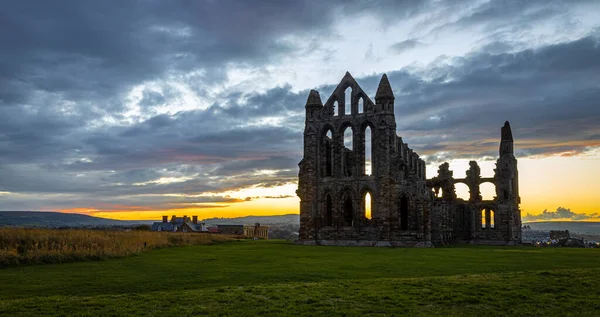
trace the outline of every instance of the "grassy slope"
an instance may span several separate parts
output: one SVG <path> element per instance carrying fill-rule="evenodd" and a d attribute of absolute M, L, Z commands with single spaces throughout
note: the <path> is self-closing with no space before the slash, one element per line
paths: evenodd
<path fill-rule="evenodd" d="M 349 248 L 340 247 L 312 247 L 291 245 L 280 242 L 240 242 L 227 244 L 163 249 L 127 258 L 106 261 L 23 267 L 0 270 L 0 315 L 32 315 L 67 314 L 112 315 L 134 314 L 153 315 L 175 314 L 184 315 L 213 314 L 248 315 L 265 314 L 314 315 L 320 313 L 325 315 L 398 314 L 451 315 L 558 315 L 562 312 L 567 314 L 597 316 L 600 306 L 600 249 L 555 249 L 480 247 L 463 247 L 428 249 Z"/>

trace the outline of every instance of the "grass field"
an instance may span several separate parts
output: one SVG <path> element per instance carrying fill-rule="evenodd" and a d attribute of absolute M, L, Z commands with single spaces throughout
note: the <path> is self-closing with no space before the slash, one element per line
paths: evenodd
<path fill-rule="evenodd" d="M 32 228 L 0 228 L 0 268 L 28 264 L 53 263 L 72 262 L 103 259 L 128 256 L 141 252 L 164 247 L 206 244 L 231 240 L 231 237 L 221 235 L 177 233 L 173 232 L 127 231 L 75 229 L 63 230 Z"/>
<path fill-rule="evenodd" d="M 0 316 L 78 315 L 97 316 L 141 315 L 167 316 L 226 315 L 238 316 L 277 315 L 300 316 L 357 316 L 362 315 L 385 316 L 413 315 L 434 316 L 600 316 L 600 249 L 575 249 L 516 247 L 482 247 L 464 246 L 430 249 L 407 249 L 299 246 L 277 241 L 243 241 L 205 246 L 191 246 L 161 249 L 125 258 L 102 261 L 17 267 L 0 270 Z"/>

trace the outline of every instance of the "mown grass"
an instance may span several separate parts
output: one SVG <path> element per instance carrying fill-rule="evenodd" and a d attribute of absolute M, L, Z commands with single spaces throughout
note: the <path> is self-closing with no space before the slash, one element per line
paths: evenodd
<path fill-rule="evenodd" d="M 560 315 L 597 316 L 600 309 L 600 249 L 543 249 L 520 247 L 460 247 L 429 249 L 405 249 L 297 246 L 279 242 L 247 242 L 162 249 L 126 258 L 97 262 L 18 267 L 0 270 L 0 315 L 155 315 L 214 315 L 253 316 L 257 315 L 322 316 L 394 315 L 547 316 Z"/>
<path fill-rule="evenodd" d="M 207 244 L 217 241 L 223 241 L 231 239 L 225 236 L 202 234 L 192 234 L 138 231 L 79 230 L 26 229 L 22 228 L 0 228 L 0 268 L 25 264 L 55 263 L 102 259 L 128 256 L 143 251 L 162 247 Z"/>

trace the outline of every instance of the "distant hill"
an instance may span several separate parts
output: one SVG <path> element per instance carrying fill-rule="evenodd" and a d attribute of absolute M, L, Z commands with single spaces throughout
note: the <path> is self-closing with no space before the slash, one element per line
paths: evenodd
<path fill-rule="evenodd" d="M 101 218 L 79 214 L 72 214 L 56 212 L 22 211 L 0 211 L 0 227 L 33 227 L 46 228 L 69 227 L 111 226 L 129 226 L 139 224 L 148 224 L 152 221 L 137 220 L 131 221 L 125 221 Z"/>
<path fill-rule="evenodd" d="M 558 221 L 554 222 L 533 222 L 523 223 L 523 225 L 528 225 L 534 230 L 542 230 L 546 231 L 553 230 L 567 230 L 571 233 L 591 234 L 600 235 L 600 222 L 589 222 L 567 221 Z"/>
<path fill-rule="evenodd" d="M 26 211 L 0 211 L 0 227 L 38 227 L 42 228 L 73 227 L 129 226 L 143 224 L 150 224 L 161 219 L 151 220 L 135 220 L 127 221 L 95 217 L 87 215 L 52 212 Z M 285 215 L 261 216 L 249 216 L 234 218 L 209 218 L 201 221 L 209 224 L 250 224 L 259 223 L 263 225 L 299 225 L 299 214 L 289 214 Z M 573 233 L 600 235 L 600 222 L 561 222 L 556 221 L 552 222 L 526 222 L 522 225 L 528 225 L 534 230 L 568 230 Z"/>
<path fill-rule="evenodd" d="M 162 219 L 150 220 L 135 220 L 127 221 L 95 217 L 87 215 L 55 212 L 25 211 L 0 211 L 0 227 L 30 227 L 47 228 L 70 227 L 84 227 L 123 226 L 129 226 L 143 224 L 149 224 Z M 299 214 L 288 214 L 290 215 L 266 216 L 248 216 L 236 218 L 213 218 L 201 220 L 209 224 L 250 224 L 259 223 L 265 225 L 273 225 L 294 224 L 299 225 Z"/>
<path fill-rule="evenodd" d="M 290 224 L 295 224 L 299 225 L 300 221 L 299 214 L 289 214 L 285 215 L 263 216 L 249 216 L 234 218 L 208 218 L 201 221 L 210 224 L 249 224 L 260 223 L 261 225 Z"/>

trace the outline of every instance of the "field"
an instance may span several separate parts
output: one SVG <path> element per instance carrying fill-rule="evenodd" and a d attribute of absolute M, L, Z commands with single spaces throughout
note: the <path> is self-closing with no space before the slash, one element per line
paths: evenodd
<path fill-rule="evenodd" d="M 397 316 L 402 315 L 443 316 L 598 316 L 600 309 L 600 249 L 584 249 L 513 247 L 482 247 L 464 246 L 430 249 L 407 249 L 297 246 L 280 241 L 239 241 L 218 244 L 167 248 L 141 253 L 130 257 L 90 262 L 12 267 L 0 270 L 0 316 L 78 315 L 99 316 L 140 315 L 163 316 L 229 315 L 234 316 L 280 315 L 295 316 Z"/>
<path fill-rule="evenodd" d="M 167 232 L 131 231 L 99 230 L 86 230 L 82 229 L 74 230 L 33 229 L 17 228 L 0 228 L 0 268 L 25 264 L 54 263 L 94 260 L 127 256 L 137 253 L 163 247 L 208 244 L 216 242 L 230 240 L 228 236 L 201 234 L 191 234 Z"/>

